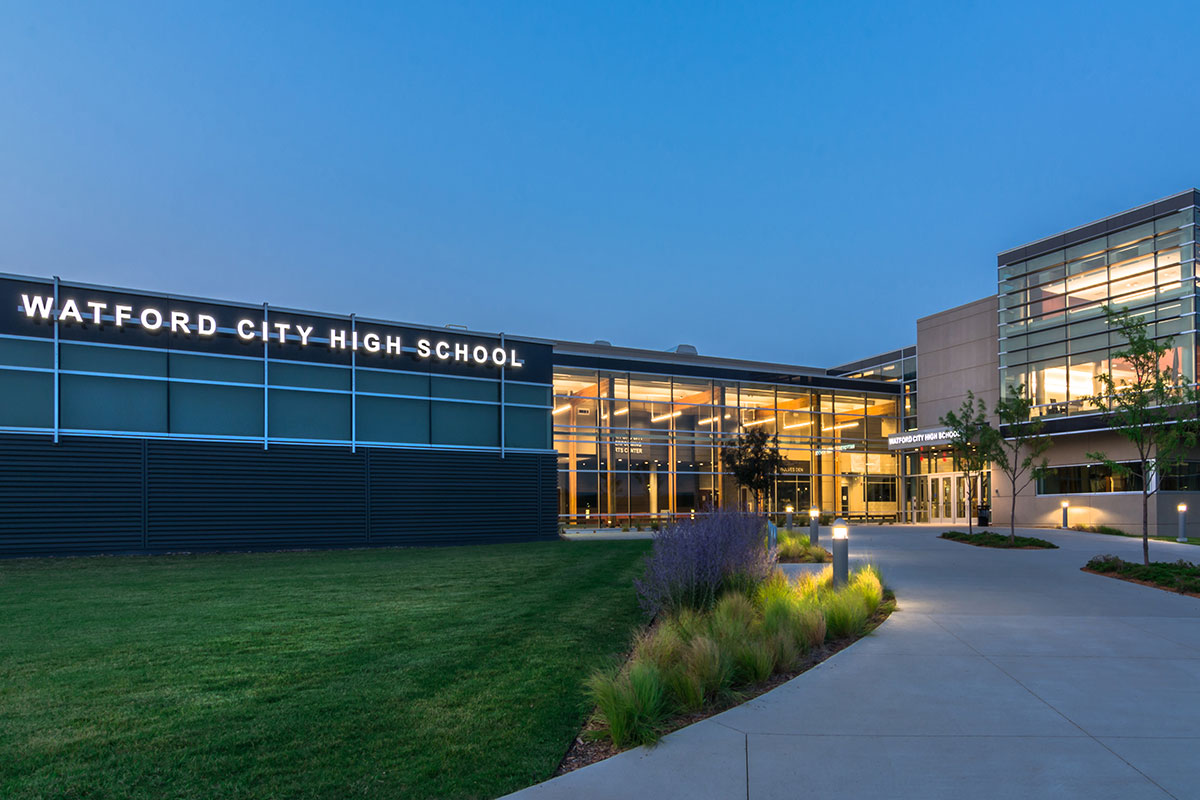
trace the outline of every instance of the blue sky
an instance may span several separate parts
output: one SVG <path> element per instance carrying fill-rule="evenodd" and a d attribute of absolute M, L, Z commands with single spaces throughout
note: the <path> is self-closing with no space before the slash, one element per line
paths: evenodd
<path fill-rule="evenodd" d="M 1012 3 L 439 3 L 404 3 L 5 3 L 0 16 L 0 270 L 425 323 L 662 349 L 686 342 L 709 354 L 827 366 L 914 342 L 916 317 L 994 293 L 996 252 L 1199 184 L 1195 68 L 1187 37 L 1200 19 L 1200 4 Z"/>

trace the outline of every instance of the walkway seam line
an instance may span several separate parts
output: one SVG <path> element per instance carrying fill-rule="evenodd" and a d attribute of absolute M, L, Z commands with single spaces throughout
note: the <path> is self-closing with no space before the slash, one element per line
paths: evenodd
<path fill-rule="evenodd" d="M 1060 710 L 1039 695 L 989 657 L 942 624 L 931 615 L 927 615 L 932 622 L 960 642 L 1013 681 L 1031 695 L 1094 742 L 1137 773 L 1169 797 L 1179 800 L 1177 796 L 1167 790 L 1143 771 L 1139 769 Z"/>

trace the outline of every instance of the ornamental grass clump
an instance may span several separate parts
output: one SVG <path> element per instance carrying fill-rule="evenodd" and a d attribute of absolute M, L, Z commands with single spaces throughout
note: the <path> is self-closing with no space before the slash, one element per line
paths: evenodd
<path fill-rule="evenodd" d="M 657 535 L 643 575 L 635 584 L 641 606 L 650 617 L 687 608 L 706 610 L 730 587 L 749 593 L 775 569 L 776 554 L 766 548 L 764 532 L 765 521 L 761 516 L 731 511 L 715 511 L 696 519 L 682 521 L 669 527 Z"/>
<path fill-rule="evenodd" d="M 869 615 L 874 614 L 882 601 L 884 590 L 877 569 L 872 565 L 866 565 L 856 573 L 849 583 L 849 590 L 860 597 L 866 608 Z"/>
<path fill-rule="evenodd" d="M 807 534 L 797 534 L 789 529 L 780 529 L 778 533 L 777 554 L 780 561 L 799 563 L 823 563 L 830 560 L 830 554 L 823 548 L 812 545 Z"/>
<path fill-rule="evenodd" d="M 617 747 L 651 743 L 659 738 L 661 725 L 668 711 L 664 684 L 661 671 L 651 663 L 634 660 L 624 672 L 611 670 L 593 675 L 587 686 L 589 697 L 599 710 L 602 717 L 602 734 L 607 735 Z"/>
<path fill-rule="evenodd" d="M 830 640 L 857 636 L 864 632 L 870 613 L 861 595 L 849 587 L 830 594 L 822 599 L 822 608 L 826 625 L 826 638 Z"/>
<path fill-rule="evenodd" d="M 774 675 L 792 673 L 803 666 L 805 656 L 829 641 L 861 635 L 883 600 L 884 588 L 877 569 L 870 566 L 855 571 L 847 585 L 834 590 L 830 568 L 791 580 L 776 568 L 753 583 L 752 591 L 741 585 L 723 591 L 701 611 L 686 604 L 672 611 L 664 607 L 654 625 L 637 637 L 627 669 L 600 673 L 588 685 L 600 713 L 603 732 L 619 747 L 652 742 L 661 734 L 672 714 L 692 714 L 710 704 L 726 704 L 738 698 L 743 687 L 761 685 Z"/>

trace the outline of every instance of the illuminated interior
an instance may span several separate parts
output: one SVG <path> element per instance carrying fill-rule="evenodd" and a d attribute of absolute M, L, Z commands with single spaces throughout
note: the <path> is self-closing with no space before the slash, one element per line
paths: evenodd
<path fill-rule="evenodd" d="M 1161 341 L 1171 336 L 1173 345 L 1159 365 L 1190 381 L 1195 380 L 1195 278 L 1194 268 L 1195 210 L 1188 209 L 1124 230 L 1000 268 L 1000 357 L 1005 386 L 1023 385 L 1034 403 L 1034 416 L 1097 413 L 1093 398 L 1103 393 L 1102 375 L 1110 373 L 1117 384 L 1132 377 L 1127 365 L 1113 354 L 1126 343 L 1111 332 L 1102 311 L 1106 304 L 1131 311 L 1146 320 L 1149 332 Z"/>
<path fill-rule="evenodd" d="M 801 389 L 790 385 L 740 382 L 560 368 L 554 372 L 554 438 L 559 457 L 560 518 L 567 524 L 586 526 L 644 524 L 702 512 L 709 507 L 747 507 L 751 499 L 722 468 L 720 453 L 738 434 L 759 428 L 777 437 L 787 464 L 766 501 L 769 510 L 817 505 L 826 511 L 854 518 L 893 518 L 897 511 L 897 458 L 887 450 L 886 437 L 898 431 L 897 396 Z"/>

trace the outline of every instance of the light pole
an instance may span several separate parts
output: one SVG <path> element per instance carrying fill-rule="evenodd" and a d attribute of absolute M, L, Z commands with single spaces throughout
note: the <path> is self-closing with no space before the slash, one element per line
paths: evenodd
<path fill-rule="evenodd" d="M 819 519 L 820 513 L 817 508 L 810 508 L 809 512 L 810 520 L 810 544 L 815 547 L 819 546 Z"/>
<path fill-rule="evenodd" d="M 1178 517 L 1178 525 L 1177 542 L 1186 543 L 1187 539 L 1185 525 L 1187 507 L 1186 503 L 1180 503 L 1177 505 Z"/>
<path fill-rule="evenodd" d="M 845 521 L 840 518 L 835 519 L 832 525 L 833 580 L 833 585 L 835 589 L 845 585 L 848 581 L 848 527 Z"/>
<path fill-rule="evenodd" d="M 1068 529 L 1068 518 L 1069 500 L 1061 500 L 1062 516 L 1061 529 Z"/>

